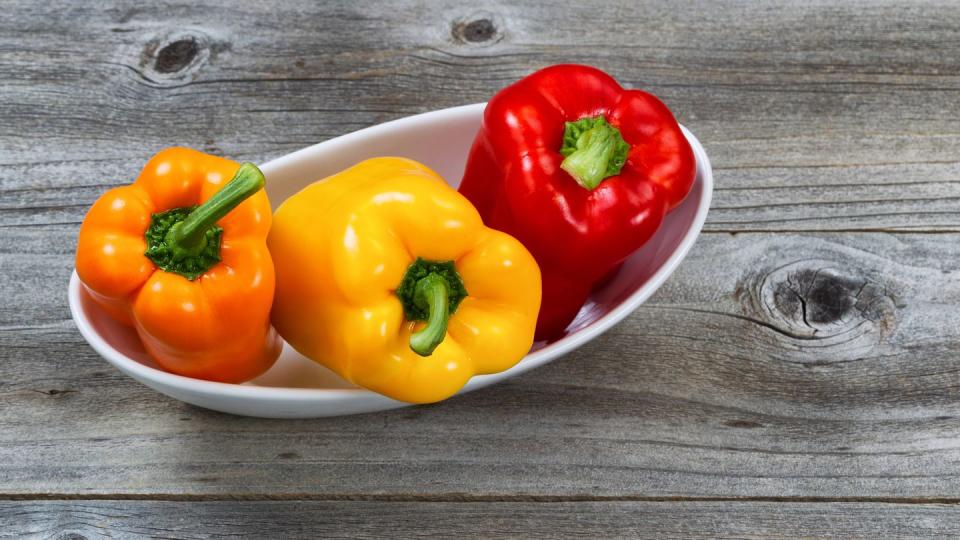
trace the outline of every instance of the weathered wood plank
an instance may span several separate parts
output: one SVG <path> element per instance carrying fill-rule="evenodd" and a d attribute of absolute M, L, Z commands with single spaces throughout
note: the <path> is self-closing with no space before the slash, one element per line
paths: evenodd
<path fill-rule="evenodd" d="M 868 503 L 857 504 L 732 502 L 516 502 L 392 502 L 354 501 L 171 502 L 107 501 L 0 502 L 0 537 L 35 538 L 76 538 L 108 536 L 114 538 L 158 537 L 184 539 L 249 537 L 254 538 L 426 538 L 455 536 L 459 538 L 519 538 L 544 537 L 593 538 L 820 538 L 853 539 L 950 538 L 960 536 L 960 509 L 955 505 L 931 504 L 907 505 Z"/>
<path fill-rule="evenodd" d="M 960 302 L 960 243 L 956 234 L 869 234 L 712 234 L 703 236 L 679 271 L 647 305 L 604 336 L 558 362 L 498 386 L 436 405 L 362 416 L 310 421 L 269 421 L 232 417 L 194 408 L 155 394 L 120 375 L 85 346 L 68 322 L 27 323 L 0 334 L 0 494 L 212 494 L 244 496 L 275 493 L 344 496 L 378 494 L 578 496 L 960 497 L 956 474 L 960 460 L 960 407 L 957 366 Z M 70 265 L 41 265 L 45 243 L 30 244 L 27 254 L 3 257 L 4 273 L 21 274 L 34 264 L 37 283 L 54 283 Z M 29 320 L 64 311 L 62 290 L 52 287 L 34 294 Z M 15 286 L 2 285 L 0 295 L 16 295 Z"/>
<path fill-rule="evenodd" d="M 198 7 L 191 2 L 105 7 L 14 0 L 0 19 L 0 330 L 0 497 L 338 498 L 362 501 L 11 501 L 0 503 L 0 533 L 62 534 L 197 537 L 258 532 L 293 536 L 464 533 L 510 536 L 543 535 L 709 537 L 957 537 L 955 504 L 785 503 L 782 498 L 957 499 L 960 454 L 958 234 L 909 234 L 960 230 L 959 133 L 960 5 L 949 2 L 813 2 L 760 6 L 750 2 L 604 2 L 593 5 L 546 2 L 358 2 L 345 4 L 233 2 Z M 707 231 L 678 273 L 645 307 L 601 339 L 549 367 L 445 404 L 349 418 L 286 422 L 236 418 L 190 407 L 151 392 L 113 370 L 85 345 L 68 320 L 65 298 L 77 226 L 87 205 L 108 186 L 127 182 L 151 152 L 173 143 L 258 162 L 367 125 L 425 110 L 484 100 L 496 89 L 538 67 L 562 61 L 590 62 L 661 96 L 704 142 L 716 166 L 718 185 Z M 608 498 L 754 497 L 780 502 L 596 500 Z"/>
<path fill-rule="evenodd" d="M 603 67 L 627 83 L 658 93 L 703 140 L 717 167 L 718 190 L 707 230 L 960 230 L 959 133 L 960 41 L 960 6 L 952 2 L 908 4 L 874 1 L 785 3 L 761 8 L 750 2 L 614 3 L 497 2 L 481 9 L 471 3 L 406 1 L 398 3 L 356 2 L 345 5 L 239 2 L 200 6 L 191 2 L 100 8 L 69 3 L 13 2 L 0 26 L 2 92 L 0 138 L 0 227 L 79 222 L 84 209 L 106 186 L 129 181 L 149 154 L 169 144 L 183 144 L 234 157 L 261 161 L 380 121 L 435 108 L 485 100 L 495 90 L 540 66 L 563 61 L 587 62 Z"/>

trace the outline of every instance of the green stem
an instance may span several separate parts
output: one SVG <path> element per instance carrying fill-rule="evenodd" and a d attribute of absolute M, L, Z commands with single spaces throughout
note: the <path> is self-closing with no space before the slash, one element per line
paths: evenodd
<path fill-rule="evenodd" d="M 448 321 L 457 310 L 460 303 L 468 294 L 453 261 L 438 262 L 417 258 L 407 269 L 395 292 L 403 308 L 404 316 L 408 321 L 427 321 L 426 327 L 410 336 L 410 347 L 416 353 L 422 356 L 429 356 L 445 338 Z"/>
<path fill-rule="evenodd" d="M 565 123 L 564 144 L 560 151 L 565 158 L 561 164 L 561 168 L 568 172 L 578 183 L 588 190 L 594 189 L 606 178 L 619 174 L 625 162 L 630 146 L 624 140 L 618 129 L 608 123 L 604 117 L 600 116 Z"/>
<path fill-rule="evenodd" d="M 435 273 L 431 273 L 417 281 L 414 296 L 414 301 L 418 307 L 430 311 L 426 326 L 419 331 L 410 336 L 410 348 L 420 356 L 430 356 L 436 348 L 445 338 L 449 318 L 448 287 L 446 279 Z"/>
<path fill-rule="evenodd" d="M 174 261 L 197 255 L 203 251 L 207 244 L 207 231 L 212 228 L 233 209 L 266 185 L 263 173 L 252 163 L 244 162 L 231 180 L 203 204 L 191 211 L 187 218 L 171 227 L 164 238 Z"/>

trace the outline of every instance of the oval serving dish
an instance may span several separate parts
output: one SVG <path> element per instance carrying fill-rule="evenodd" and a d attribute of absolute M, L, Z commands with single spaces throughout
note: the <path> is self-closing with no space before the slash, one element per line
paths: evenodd
<path fill-rule="evenodd" d="M 226 384 L 189 378 L 161 371 L 146 353 L 133 330 L 113 322 L 87 298 L 74 271 L 69 286 L 69 302 L 72 316 L 82 335 L 99 354 L 127 375 L 162 393 L 190 404 L 233 414 L 273 418 L 305 418 L 345 415 L 409 406 L 351 384 L 285 345 L 280 359 L 267 373 L 245 384 Z M 426 113 L 381 124 L 323 142 L 270 161 L 261 167 L 267 179 L 267 191 L 274 208 L 307 185 L 370 157 L 393 155 L 412 158 L 432 168 L 455 187 L 459 182 L 468 152 L 480 124 L 485 104 L 481 103 Z M 686 128 L 682 128 L 696 155 L 698 176 L 686 200 L 667 216 L 656 236 L 627 260 L 619 274 L 591 296 L 563 338 L 549 343 L 538 342 L 522 361 L 506 372 L 474 377 L 460 392 L 468 392 L 520 374 L 547 363 L 593 339 L 631 313 L 658 289 L 683 259 L 699 235 L 711 201 L 713 181 L 709 160 L 701 144 Z"/>

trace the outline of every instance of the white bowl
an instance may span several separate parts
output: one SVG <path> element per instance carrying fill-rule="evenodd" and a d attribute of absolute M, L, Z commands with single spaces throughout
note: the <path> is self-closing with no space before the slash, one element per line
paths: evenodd
<path fill-rule="evenodd" d="M 166 395 L 201 407 L 241 415 L 276 418 L 302 418 L 344 415 L 391 409 L 409 405 L 354 386 L 285 345 L 280 359 L 266 374 L 245 384 L 227 384 L 187 378 L 161 371 L 145 352 L 133 330 L 114 323 L 84 293 L 75 271 L 69 284 L 69 303 L 74 321 L 87 342 L 110 363 L 138 381 Z M 357 131 L 289 154 L 263 165 L 269 197 L 275 206 L 310 183 L 344 169 L 366 158 L 389 155 L 409 157 L 430 166 L 455 187 L 459 182 L 470 146 L 481 121 L 485 104 L 480 103 L 416 115 Z M 551 343 L 537 343 L 522 361 L 506 372 L 473 377 L 460 393 L 474 390 L 534 369 L 585 344 L 627 316 L 655 292 L 679 264 L 694 243 L 706 218 L 711 198 L 713 181 L 709 160 L 698 140 L 683 128 L 697 158 L 697 179 L 687 199 L 667 216 L 660 230 L 645 246 L 627 260 L 619 274 L 589 299 L 563 338 Z"/>

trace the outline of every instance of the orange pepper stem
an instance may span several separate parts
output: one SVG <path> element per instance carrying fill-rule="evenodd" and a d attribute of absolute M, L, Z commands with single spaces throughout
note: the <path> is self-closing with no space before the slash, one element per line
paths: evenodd
<path fill-rule="evenodd" d="M 197 256 L 207 247 L 208 231 L 217 225 L 215 224 L 237 206 L 265 186 L 265 177 L 255 164 L 244 162 L 230 181 L 203 204 L 191 211 L 185 220 L 173 225 L 166 234 L 165 241 L 174 261 Z"/>
<path fill-rule="evenodd" d="M 429 310 L 429 316 L 426 326 L 410 336 L 410 348 L 420 356 L 430 356 L 439 344 L 444 340 L 450 315 L 448 297 L 448 287 L 446 279 L 435 273 L 431 273 L 417 281 L 414 296 L 414 301 L 420 308 Z"/>

